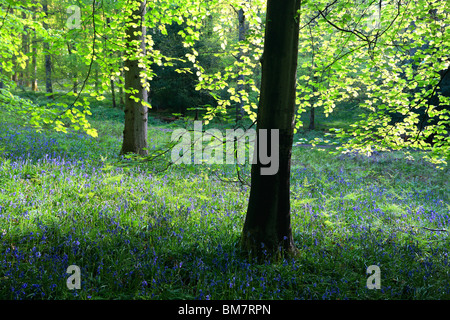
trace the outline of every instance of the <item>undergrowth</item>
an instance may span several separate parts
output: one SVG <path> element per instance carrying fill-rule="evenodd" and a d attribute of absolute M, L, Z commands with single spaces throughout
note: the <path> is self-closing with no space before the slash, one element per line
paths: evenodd
<path fill-rule="evenodd" d="M 353 155 L 334 156 L 318 147 L 293 146 L 291 191 L 292 225 L 295 243 L 300 252 L 298 257 L 256 264 L 240 254 L 238 243 L 245 216 L 250 187 L 236 180 L 235 165 L 173 165 L 161 172 L 155 172 L 152 162 L 123 166 L 125 161 L 118 156 L 123 126 L 120 111 L 97 108 L 90 119 L 99 132 L 99 138 L 93 138 L 77 132 L 63 134 L 47 131 L 37 133 L 11 119 L 2 121 L 0 135 L 0 298 L 6 299 L 450 299 L 449 250 L 448 230 L 450 221 L 448 169 L 439 170 L 420 160 L 407 160 L 401 153 L 378 154 L 368 157 Z M 150 118 L 149 139 L 151 149 L 169 140 L 171 132 L 178 124 L 169 125 Z M 81 270 L 81 290 L 68 290 L 66 285 L 68 265 L 78 265 Z M 381 271 L 381 290 L 368 290 L 366 269 L 371 265 L 378 265 Z M 249 181 L 250 166 L 243 166 L 240 173 Z M 295 139 L 310 138 L 299 133 Z"/>

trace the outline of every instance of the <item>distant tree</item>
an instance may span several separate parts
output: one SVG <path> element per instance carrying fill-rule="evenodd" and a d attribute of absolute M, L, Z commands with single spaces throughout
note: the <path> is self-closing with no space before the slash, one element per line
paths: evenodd
<path fill-rule="evenodd" d="M 146 28 L 144 24 L 144 19 L 146 12 L 146 0 L 138 2 L 134 2 L 136 5 L 132 12 L 130 21 L 127 25 L 126 34 L 125 73 L 125 89 L 126 93 L 125 106 L 125 125 L 123 133 L 123 140 L 121 154 L 133 153 L 147 156 L 148 152 L 146 149 L 148 147 L 147 136 L 147 123 L 148 119 L 147 96 L 147 91 L 141 78 L 141 74 L 144 70 L 139 60 L 141 56 L 145 56 L 145 40 Z"/>
<path fill-rule="evenodd" d="M 110 85 L 112 100 L 112 104 L 113 108 L 116 108 L 116 104 L 115 89 L 114 77 L 112 75 L 113 70 L 111 70 L 109 74 L 110 80 Z M 109 28 L 111 20 L 110 17 L 107 17 L 106 20 L 106 24 L 108 28 Z M 110 56 L 110 58 L 113 54 L 112 50 L 111 49 Z M 107 37 L 105 37 L 105 46 L 106 48 L 106 43 Z"/>
<path fill-rule="evenodd" d="M 1 90 L 4 86 L 3 81 L 0 77 L 0 88 Z M 3 72 L 3 68 L 1 64 L 0 65 L 0 74 L 4 73 Z M 1 60 L 1 56 L 0 58 Z"/>
<path fill-rule="evenodd" d="M 73 58 L 72 59 L 71 68 L 72 66 L 71 74 L 73 83 L 72 90 L 75 95 L 78 91 L 78 81 L 77 76 L 78 78 L 77 63 L 77 56 L 73 54 L 73 50 L 75 49 L 75 44 L 69 41 L 68 43 L 67 41 L 67 46 L 69 57 Z"/>
<path fill-rule="evenodd" d="M 242 119 L 244 115 L 244 102 L 242 93 L 244 89 L 244 85 L 245 77 L 242 71 L 240 66 L 237 73 L 237 88 L 236 88 L 238 100 L 236 104 L 236 122 Z M 242 7 L 238 10 L 234 9 L 237 15 L 238 19 L 238 41 L 241 42 L 245 41 L 246 36 L 246 22 L 244 9 Z M 244 54 L 243 50 L 240 46 L 237 58 L 238 64 L 242 63 L 242 59 Z"/>
<path fill-rule="evenodd" d="M 37 35 L 36 30 L 34 27 L 32 32 L 33 36 L 31 48 L 32 53 L 31 64 L 31 87 L 32 91 L 37 92 L 38 88 L 37 79 Z M 33 12 L 33 20 L 36 20 L 36 13 L 34 9 Z"/>
<path fill-rule="evenodd" d="M 43 44 L 44 50 L 45 67 L 46 81 L 46 91 L 48 95 L 48 99 L 53 99 L 53 95 L 52 74 L 52 61 L 50 51 L 50 46 L 48 40 L 45 40 Z M 45 15 L 45 16 L 43 24 L 44 29 L 48 30 L 48 25 L 46 21 L 47 18 L 48 20 L 48 0 L 43 0 L 42 8 Z"/>
<path fill-rule="evenodd" d="M 22 52 L 25 57 L 26 55 L 26 59 L 25 64 L 19 75 L 20 86 L 21 85 L 28 88 L 29 85 L 29 62 L 28 55 L 30 51 L 29 32 L 29 28 L 27 27 L 26 26 L 22 34 Z M 26 21 L 28 20 L 26 11 L 22 11 L 22 18 L 25 22 Z"/>

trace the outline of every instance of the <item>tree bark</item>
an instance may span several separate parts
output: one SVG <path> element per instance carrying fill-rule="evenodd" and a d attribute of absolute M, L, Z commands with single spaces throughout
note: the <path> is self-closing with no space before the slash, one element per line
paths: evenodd
<path fill-rule="evenodd" d="M 113 70 L 111 68 L 110 73 L 110 84 L 112 99 L 112 107 L 115 108 L 116 108 L 115 88 L 115 84 L 113 78 L 112 79 L 113 74 Z M 110 24 L 110 17 L 107 17 L 106 20 L 107 27 L 109 28 Z M 110 59 L 113 55 L 113 54 L 112 49 L 109 55 Z M 107 39 L 108 38 L 105 38 L 105 44 Z"/>
<path fill-rule="evenodd" d="M 31 88 L 33 92 L 37 92 L 38 91 L 37 82 L 37 38 L 36 31 L 33 27 L 33 32 L 32 49 L 31 47 L 32 53 L 32 58 L 31 65 L 32 65 L 31 69 L 32 75 L 31 84 Z M 36 13 L 37 12 L 33 11 L 33 20 L 36 20 Z"/>
<path fill-rule="evenodd" d="M 77 94 L 78 90 L 78 81 L 77 62 L 77 55 L 73 55 L 74 62 L 71 62 L 71 69 L 73 70 L 72 75 L 72 79 L 73 83 L 72 90 L 74 94 Z M 72 56 L 72 50 L 75 49 L 75 44 L 68 42 L 67 44 L 68 52 L 69 56 Z"/>
<path fill-rule="evenodd" d="M 32 56 L 32 73 L 31 88 L 33 92 L 37 92 L 38 91 L 37 76 L 37 56 L 36 37 L 36 32 L 34 29 L 33 33 L 33 37 Z"/>
<path fill-rule="evenodd" d="M 48 95 L 48 99 L 53 99 L 53 94 L 52 96 L 53 91 L 52 84 L 52 66 L 51 57 L 49 53 L 45 53 L 45 61 L 46 81 L 46 91 Z M 49 44 L 46 42 L 44 42 L 44 51 L 48 52 L 49 48 Z"/>
<path fill-rule="evenodd" d="M 121 154 L 132 153 L 143 155 L 147 155 L 149 151 L 145 150 L 148 146 L 147 139 L 147 126 L 148 112 L 147 107 L 142 103 L 147 101 L 147 92 L 142 83 L 140 73 L 144 70 L 139 67 L 139 54 L 145 54 L 145 33 L 144 18 L 146 11 L 146 0 L 142 0 L 139 7 L 132 14 L 134 27 L 130 25 L 126 31 L 127 43 L 125 66 L 125 89 L 126 93 L 125 106 L 125 125 L 123 133 L 123 141 Z M 138 98 L 137 102 L 134 98 Z M 137 43 L 141 44 L 138 47 Z"/>
<path fill-rule="evenodd" d="M 110 84 L 112 99 L 112 107 L 114 108 L 118 107 L 116 106 L 115 89 L 115 84 L 113 79 L 110 79 Z"/>
<path fill-rule="evenodd" d="M 98 95 L 100 91 L 99 71 L 99 67 L 97 63 L 94 63 L 93 67 L 94 69 L 94 89 L 96 94 Z"/>
<path fill-rule="evenodd" d="M 241 240 L 241 248 L 252 256 L 257 258 L 272 257 L 278 253 L 296 253 L 293 239 L 290 220 L 290 176 L 291 156 L 295 118 L 295 97 L 299 28 L 299 11 L 302 0 L 287 0 L 283 1 L 269 0 L 267 6 L 267 17 L 264 50 L 262 61 L 262 68 L 261 91 L 257 119 L 257 146 L 256 150 L 260 150 L 260 129 L 279 130 L 279 168 L 277 173 L 273 175 L 262 175 L 261 170 L 264 166 L 259 159 L 252 165 L 251 174 L 251 188 L 249 202 Z"/>
<path fill-rule="evenodd" d="M 29 28 L 25 26 L 25 31 L 22 35 L 22 42 L 23 54 L 27 56 L 26 61 L 25 68 L 21 71 L 20 76 L 20 85 L 24 86 L 25 88 L 29 86 L 29 64 L 28 55 L 30 51 L 29 36 Z M 24 10 L 22 13 L 22 19 L 27 19 L 27 16 Z"/>
<path fill-rule="evenodd" d="M 17 84 L 18 84 L 18 73 L 17 71 L 18 67 L 16 61 L 17 59 L 16 55 L 13 55 L 11 59 L 12 60 L 13 68 L 13 73 L 11 79 L 13 81 Z"/>
<path fill-rule="evenodd" d="M 45 61 L 46 83 L 46 91 L 48 95 L 47 98 L 49 99 L 53 99 L 53 94 L 52 96 L 53 91 L 52 84 L 52 67 L 51 56 L 49 51 L 50 47 L 48 42 L 46 41 L 45 40 L 43 44 L 45 56 Z M 44 0 L 42 5 L 43 7 L 43 11 L 45 15 L 45 19 L 47 19 L 48 15 L 48 5 L 47 0 Z M 44 21 L 43 26 L 46 30 L 48 30 L 48 26 L 46 22 L 45 23 Z"/>
<path fill-rule="evenodd" d="M 244 114 L 244 110 L 243 108 L 244 104 L 241 92 L 244 90 L 244 84 L 245 79 L 242 73 L 241 67 L 239 67 L 238 75 L 237 80 L 237 93 L 240 101 L 236 106 L 236 122 L 242 119 Z M 245 14 L 242 8 L 238 11 L 239 31 L 239 35 L 238 39 L 240 43 L 245 40 L 245 35 L 246 31 L 245 24 Z M 242 49 L 239 49 L 238 62 L 241 63 L 242 61 L 243 52 Z"/>
<path fill-rule="evenodd" d="M 316 108 L 312 107 L 310 109 L 310 117 L 309 126 L 309 130 L 315 130 L 315 109 Z"/>
<path fill-rule="evenodd" d="M 0 89 L 3 89 L 4 86 L 3 82 L 3 78 L 1 76 L 3 72 L 3 68 L 1 62 L 0 64 Z M 0 61 L 2 59 L 1 55 L 0 57 Z"/>
<path fill-rule="evenodd" d="M 119 104 L 122 110 L 123 109 L 124 109 L 125 104 L 124 97 L 124 89 L 123 91 L 124 84 L 122 80 L 122 77 L 124 77 L 123 69 L 124 63 L 123 65 L 122 52 L 119 51 L 118 54 L 119 54 L 120 66 L 120 70 L 121 74 L 118 79 L 119 95 Z"/>

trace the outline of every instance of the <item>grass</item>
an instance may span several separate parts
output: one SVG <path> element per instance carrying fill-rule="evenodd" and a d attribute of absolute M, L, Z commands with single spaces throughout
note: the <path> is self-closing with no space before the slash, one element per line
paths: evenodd
<path fill-rule="evenodd" d="M 237 245 L 245 216 L 249 187 L 232 182 L 223 182 L 225 178 L 235 179 L 234 167 L 229 165 L 211 167 L 200 165 L 171 166 L 165 171 L 156 174 L 152 163 L 135 166 L 120 166 L 118 154 L 123 124 L 120 111 L 93 107 L 92 123 L 99 131 L 99 138 L 92 138 L 79 133 L 61 134 L 53 132 L 36 133 L 11 119 L 2 122 L 0 130 L 0 298 L 9 299 L 450 299 L 450 288 L 448 231 L 450 220 L 448 169 L 438 170 L 420 160 L 406 160 L 401 153 L 377 154 L 369 158 L 356 155 L 333 156 L 318 148 L 295 146 L 293 151 L 291 197 L 294 241 L 301 254 L 297 258 L 257 264 L 240 255 Z M 149 142 L 152 148 L 170 139 L 170 132 L 177 124 L 166 125 L 150 118 Z M 67 290 L 67 267 L 73 264 L 81 267 L 81 290 Z M 368 290 L 366 269 L 371 265 L 378 265 L 381 271 L 381 290 Z M 300 139 L 306 135 L 299 133 L 296 138 Z"/>

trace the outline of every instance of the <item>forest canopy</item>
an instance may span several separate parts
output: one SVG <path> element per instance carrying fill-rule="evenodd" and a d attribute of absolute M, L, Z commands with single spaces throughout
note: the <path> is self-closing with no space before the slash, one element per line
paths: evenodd
<path fill-rule="evenodd" d="M 340 151 L 357 150 L 364 152 L 394 150 L 406 147 L 431 151 L 425 156 L 432 162 L 445 165 L 449 155 L 449 63 L 448 48 L 449 44 L 448 9 L 445 1 L 345 1 L 303 1 L 300 12 L 299 61 L 297 72 L 297 129 L 302 126 L 301 115 L 319 108 L 328 116 L 341 101 L 350 101 L 358 107 L 361 118 L 346 130 L 340 130 L 332 134 L 344 141 Z M 2 102 L 11 112 L 23 114 L 26 122 L 38 128 L 45 125 L 64 132 L 68 122 L 91 135 L 97 134 L 85 119 L 90 112 L 90 100 L 80 94 L 85 92 L 99 101 L 105 100 L 105 94 L 113 94 L 113 106 L 123 103 L 125 81 L 126 33 L 135 1 L 16 1 L 2 0 L 0 4 L 1 68 Z M 154 110 L 163 110 L 182 115 L 194 111 L 208 121 L 219 115 L 240 119 L 239 112 L 254 121 L 258 106 L 260 71 L 265 23 L 265 1 L 155 1 L 149 2 L 145 18 L 145 54 L 132 53 L 142 67 L 140 78 L 149 93 L 144 104 Z M 10 93 L 19 88 L 45 91 L 50 100 L 36 104 Z"/>

